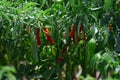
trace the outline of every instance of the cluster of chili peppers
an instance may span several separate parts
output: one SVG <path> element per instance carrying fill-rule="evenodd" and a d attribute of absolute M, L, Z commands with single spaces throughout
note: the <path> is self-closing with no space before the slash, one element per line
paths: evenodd
<path fill-rule="evenodd" d="M 50 35 L 50 31 L 46 28 L 44 26 L 43 31 L 44 32 L 47 39 L 50 43 L 52 45 L 54 45 L 54 41 L 52 37 Z M 38 46 L 42 45 L 41 44 L 40 37 L 40 28 L 36 28 L 36 38 Z"/>
<path fill-rule="evenodd" d="M 69 36 L 70 36 L 74 44 L 76 44 L 77 42 L 75 35 L 76 37 L 76 30 L 77 26 L 78 25 L 74 24 L 68 35 Z M 80 25 L 78 38 L 78 42 L 81 40 L 82 40 L 86 41 L 87 39 L 86 35 L 83 30 L 83 27 L 82 22 Z M 63 47 L 62 52 L 62 56 L 59 57 L 57 62 L 58 64 L 62 62 L 63 58 L 63 56 L 65 53 L 67 49 L 65 48 L 67 47 Z M 63 37 L 66 37 L 66 34 L 63 34 Z M 81 34 L 83 37 L 81 38 Z"/>
<path fill-rule="evenodd" d="M 75 38 L 76 34 L 76 32 L 75 34 L 77 26 L 75 23 L 72 28 L 68 34 L 69 37 L 70 36 L 74 44 L 76 44 L 76 36 Z M 42 28 L 45 35 L 47 39 L 50 43 L 52 45 L 54 45 L 54 42 L 53 38 L 49 35 L 51 34 L 49 30 L 45 27 Z M 78 39 L 79 42 L 81 39 L 80 35 L 82 32 L 84 37 L 82 38 L 85 42 L 87 38 L 86 39 L 86 35 L 83 31 L 83 26 L 81 23 L 80 25 Z M 41 45 L 40 36 L 40 28 L 36 28 L 36 37 L 37 45 L 40 46 Z M 62 56 L 59 56 L 57 62 L 59 65 L 63 60 L 63 56 L 64 56 L 67 49 L 66 50 L 66 46 L 62 48 Z M 27 30 L 28 33 L 30 33 L 30 27 L 28 27 Z M 26 25 L 24 24 L 23 28 L 26 29 Z M 66 37 L 67 35 L 63 36 Z M 111 31 L 111 28 L 110 29 Z"/>
<path fill-rule="evenodd" d="M 47 39 L 50 43 L 52 45 L 54 45 L 54 41 L 52 37 L 50 35 L 50 31 L 45 27 L 43 27 L 43 32 L 44 32 Z M 37 45 L 40 46 L 41 45 L 40 36 L 40 28 L 36 28 L 36 32 L 35 35 L 36 33 L 36 37 Z M 26 24 L 23 24 L 23 26 L 24 30 L 28 32 L 29 34 L 31 29 L 29 28 L 31 27 L 26 27 Z"/>

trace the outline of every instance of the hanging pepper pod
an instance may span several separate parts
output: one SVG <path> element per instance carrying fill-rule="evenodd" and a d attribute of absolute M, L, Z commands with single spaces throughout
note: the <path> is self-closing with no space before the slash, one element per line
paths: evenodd
<path fill-rule="evenodd" d="M 51 45 L 54 45 L 54 41 L 52 37 L 50 35 L 50 31 L 46 28 L 44 26 L 43 30 L 47 39 L 48 39 Z"/>
<path fill-rule="evenodd" d="M 71 37 L 75 45 L 76 41 L 75 36 L 76 24 L 74 24 L 72 29 L 69 33 L 69 34 Z"/>
<path fill-rule="evenodd" d="M 43 27 L 43 30 L 45 33 L 50 35 L 50 32 L 47 28 Z"/>
<path fill-rule="evenodd" d="M 41 45 L 40 38 L 40 28 L 36 28 L 36 37 L 37 45 L 40 46 Z"/>
<path fill-rule="evenodd" d="M 50 36 L 51 35 L 45 34 L 51 45 L 54 45 L 54 41 L 52 37 Z"/>
<path fill-rule="evenodd" d="M 30 34 L 30 30 L 31 30 L 29 26 L 27 29 L 28 34 L 29 32 Z"/>

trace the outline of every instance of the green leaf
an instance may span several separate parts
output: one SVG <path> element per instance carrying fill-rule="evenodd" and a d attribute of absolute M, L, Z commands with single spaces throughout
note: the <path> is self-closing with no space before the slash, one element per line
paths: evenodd
<path fill-rule="evenodd" d="M 85 15 L 83 21 L 85 25 L 87 25 L 89 21 L 88 17 L 89 16 Z"/>
<path fill-rule="evenodd" d="M 10 80 L 16 80 L 16 78 L 12 73 L 8 73 L 4 75 Z"/>
<path fill-rule="evenodd" d="M 9 15 L 2 12 L 2 14 L 4 17 L 9 23 L 10 26 L 11 24 L 11 20 L 9 16 L 10 14 Z"/>
<path fill-rule="evenodd" d="M 94 36 L 98 33 L 98 29 L 94 23 L 90 28 L 90 34 Z"/>
<path fill-rule="evenodd" d="M 111 12 L 108 10 L 111 10 L 113 2 L 113 0 L 105 0 L 105 2 L 103 3 L 105 3 L 103 8 L 104 8 L 107 13 L 107 11 Z"/>
<path fill-rule="evenodd" d="M 43 73 L 43 77 L 46 79 L 44 80 L 49 80 L 54 72 L 56 70 L 54 68 L 48 71 L 46 71 Z"/>
<path fill-rule="evenodd" d="M 16 73 L 16 70 L 12 67 L 8 66 L 4 66 L 3 68 L 2 66 L 2 71 L 4 72 L 8 71 L 11 72 Z"/>
<path fill-rule="evenodd" d="M 74 0 L 70 0 L 71 7 L 72 6 L 74 5 Z"/>
<path fill-rule="evenodd" d="M 42 0 L 42 4 L 40 8 L 42 8 L 45 4 L 47 0 Z"/>
<path fill-rule="evenodd" d="M 90 14 L 90 15 L 97 23 L 97 18 L 96 14 Z"/>
<path fill-rule="evenodd" d="M 88 51 L 87 49 L 88 53 L 89 54 L 93 54 L 96 48 L 96 40 L 93 38 L 89 40 L 88 45 Z"/>
<path fill-rule="evenodd" d="M 15 76 L 12 74 L 17 72 L 16 71 L 13 67 L 7 66 L 3 66 L 1 67 L 0 68 L 0 80 L 1 80 L 2 77 L 5 76 L 10 80 L 16 80 Z"/>
<path fill-rule="evenodd" d="M 95 55 L 96 44 L 96 40 L 93 38 L 89 40 L 87 50 L 87 59 L 88 63 L 90 63 Z"/>
<path fill-rule="evenodd" d="M 103 7 L 99 7 L 95 8 L 91 8 L 91 11 L 96 11 L 101 9 Z"/>
<path fill-rule="evenodd" d="M 79 43 L 81 45 L 82 45 L 86 42 L 84 40 L 80 40 Z"/>

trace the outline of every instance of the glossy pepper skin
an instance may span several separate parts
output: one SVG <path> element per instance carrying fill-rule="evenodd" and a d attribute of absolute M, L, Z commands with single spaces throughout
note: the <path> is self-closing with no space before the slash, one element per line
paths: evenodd
<path fill-rule="evenodd" d="M 41 45 L 40 36 L 40 28 L 36 28 L 36 37 L 37 45 L 40 46 Z"/>
<path fill-rule="evenodd" d="M 45 34 L 49 34 L 50 36 L 50 32 L 47 28 L 43 27 L 43 32 L 44 30 Z"/>
<path fill-rule="evenodd" d="M 50 35 L 50 31 L 48 29 L 44 27 L 43 30 L 45 34 L 46 38 L 47 38 L 51 45 L 54 45 L 54 41 L 52 37 Z"/>
<path fill-rule="evenodd" d="M 54 45 L 54 41 L 52 37 L 50 36 L 51 35 L 45 34 L 51 45 Z"/>

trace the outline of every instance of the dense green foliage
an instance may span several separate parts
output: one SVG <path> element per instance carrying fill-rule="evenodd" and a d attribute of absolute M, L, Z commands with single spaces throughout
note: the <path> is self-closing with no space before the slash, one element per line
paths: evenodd
<path fill-rule="evenodd" d="M 120 20 L 120 0 L 1 0 L 0 3 L 0 80 L 5 80 L 7 77 L 11 80 L 24 80 L 25 78 L 29 80 L 31 79 L 52 80 L 74 80 L 72 79 L 79 80 L 79 79 L 86 80 L 90 80 L 88 79 L 94 80 L 95 78 L 100 79 L 98 78 L 107 79 L 112 79 L 119 80 L 120 78 Z"/>

